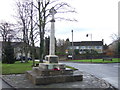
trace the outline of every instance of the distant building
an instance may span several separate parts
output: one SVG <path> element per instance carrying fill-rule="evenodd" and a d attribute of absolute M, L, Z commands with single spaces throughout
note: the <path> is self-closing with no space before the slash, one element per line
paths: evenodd
<path fill-rule="evenodd" d="M 22 42 L 13 42 L 11 43 L 14 48 L 14 55 L 17 59 L 18 58 L 21 56 L 25 56 L 25 54 L 23 50 L 24 43 Z M 0 61 L 2 58 L 2 51 L 3 43 L 4 42 L 0 41 Z M 28 51 L 28 57 L 30 57 L 30 51 Z"/>
<path fill-rule="evenodd" d="M 77 42 L 73 42 L 73 47 L 72 46 L 72 41 L 71 43 L 70 41 L 71 45 L 69 46 L 68 46 L 66 54 L 67 53 L 69 52 L 67 51 L 71 52 L 73 48 L 74 50 L 76 49 L 79 50 L 80 55 L 81 54 L 85 53 L 85 50 L 92 50 L 90 49 L 97 51 L 99 53 L 103 53 L 103 40 L 101 41 L 85 41 Z"/>

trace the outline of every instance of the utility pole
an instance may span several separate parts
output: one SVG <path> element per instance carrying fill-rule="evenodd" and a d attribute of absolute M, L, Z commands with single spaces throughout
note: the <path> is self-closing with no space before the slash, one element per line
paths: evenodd
<path fill-rule="evenodd" d="M 72 61 L 74 58 L 74 49 L 73 38 L 73 30 L 71 31 L 72 33 Z"/>
<path fill-rule="evenodd" d="M 91 34 L 87 34 L 86 37 L 88 37 L 90 35 L 91 39 L 91 51 L 90 49 L 91 55 L 91 64 L 92 62 L 92 34 Z"/>
<path fill-rule="evenodd" d="M 92 57 L 93 59 L 92 50 L 93 46 L 92 45 L 92 34 L 90 34 L 91 36 L 91 64 L 92 62 Z"/>
<path fill-rule="evenodd" d="M 90 35 L 91 37 L 91 42 L 92 40 L 92 34 L 91 34 L 87 34 L 86 37 L 88 37 Z"/>

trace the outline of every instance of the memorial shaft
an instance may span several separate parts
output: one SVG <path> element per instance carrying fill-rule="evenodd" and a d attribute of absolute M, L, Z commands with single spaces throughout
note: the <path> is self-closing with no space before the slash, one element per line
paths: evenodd
<path fill-rule="evenodd" d="M 55 55 L 55 21 L 54 16 L 56 13 L 55 9 L 53 8 L 52 7 L 50 14 L 51 12 L 52 17 L 51 22 L 51 26 L 50 39 L 50 50 L 49 55 Z"/>
<path fill-rule="evenodd" d="M 51 21 L 51 28 L 50 41 L 50 50 L 49 55 L 55 55 L 55 24 L 54 26 L 55 22 L 54 24 L 55 20 L 53 18 Z"/>

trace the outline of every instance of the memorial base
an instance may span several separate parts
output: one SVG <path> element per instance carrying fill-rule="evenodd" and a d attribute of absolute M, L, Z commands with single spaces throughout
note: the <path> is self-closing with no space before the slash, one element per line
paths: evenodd
<path fill-rule="evenodd" d="M 45 57 L 46 63 L 58 63 L 58 61 L 59 57 L 56 55 L 46 55 Z"/>
<path fill-rule="evenodd" d="M 71 75 L 67 74 L 69 75 L 61 75 L 47 76 L 41 76 L 31 71 L 27 71 L 26 73 L 26 77 L 30 80 L 31 80 L 32 83 L 36 85 L 43 85 L 55 83 L 60 83 L 69 82 L 82 81 L 83 80 L 83 76 L 81 75 L 75 75 L 69 74 Z"/>
<path fill-rule="evenodd" d="M 82 81 L 83 79 L 83 75 L 77 75 L 72 72 L 74 71 L 70 69 L 66 69 L 64 64 L 59 64 L 55 63 L 57 64 L 51 64 L 41 63 L 40 62 L 39 67 L 33 67 L 32 71 L 28 71 L 26 72 L 26 76 L 33 84 L 37 85 L 41 85 L 54 83 L 58 83 L 69 82 Z"/>

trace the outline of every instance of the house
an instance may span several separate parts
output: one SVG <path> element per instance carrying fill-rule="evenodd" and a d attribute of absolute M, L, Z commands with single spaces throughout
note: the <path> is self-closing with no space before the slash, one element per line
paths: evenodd
<path fill-rule="evenodd" d="M 14 48 L 14 55 L 15 55 L 16 59 L 19 59 L 21 56 L 25 56 L 25 51 L 24 51 L 24 43 L 23 42 L 12 42 L 12 44 Z M 28 54 L 27 54 L 27 57 L 30 57 L 30 50 L 28 49 Z M 28 48 L 30 48 L 28 47 Z"/>
<path fill-rule="evenodd" d="M 103 53 L 103 40 L 101 41 L 85 41 L 77 42 L 73 42 L 73 46 L 72 46 L 72 42 L 70 42 L 71 45 L 69 46 L 68 47 L 66 51 L 67 51 L 66 53 L 68 53 L 68 51 L 70 52 L 73 50 L 77 49 L 77 51 L 78 49 L 80 54 L 86 53 L 85 52 L 85 50 L 92 50 L 90 49 L 97 51 L 99 53 Z"/>
<path fill-rule="evenodd" d="M 17 59 L 21 56 L 25 56 L 24 50 L 23 49 L 24 43 L 22 42 L 13 42 L 11 43 L 14 48 L 14 55 L 16 59 L 17 57 Z M 2 51 L 3 45 L 4 45 L 2 41 L 0 41 L 0 60 L 2 60 Z M 26 56 L 30 57 L 30 51 L 28 51 L 28 55 Z"/>

